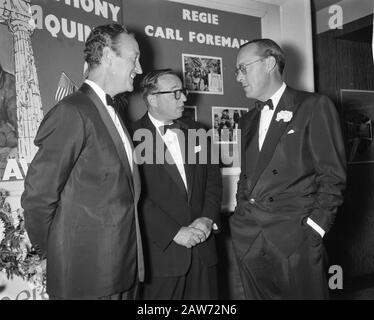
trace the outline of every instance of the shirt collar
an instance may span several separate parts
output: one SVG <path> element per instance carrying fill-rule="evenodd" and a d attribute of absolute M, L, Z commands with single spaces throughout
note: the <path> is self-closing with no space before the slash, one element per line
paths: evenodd
<path fill-rule="evenodd" d="M 94 82 L 90 80 L 86 79 L 84 82 L 90 86 L 99 97 L 101 101 L 102 101 L 105 106 L 107 105 L 106 100 L 106 94 L 102 88 Z"/>
<path fill-rule="evenodd" d="M 271 99 L 275 110 L 284 92 L 286 88 L 286 86 L 285 82 L 282 82 L 282 84 L 280 88 L 272 95 L 270 99 Z"/>
<path fill-rule="evenodd" d="M 159 127 L 164 125 L 167 124 L 163 121 L 161 121 L 153 117 L 150 113 L 149 111 L 148 113 L 149 119 L 150 119 L 154 126 L 158 129 L 159 129 Z M 173 123 L 172 121 L 170 124 Z"/>

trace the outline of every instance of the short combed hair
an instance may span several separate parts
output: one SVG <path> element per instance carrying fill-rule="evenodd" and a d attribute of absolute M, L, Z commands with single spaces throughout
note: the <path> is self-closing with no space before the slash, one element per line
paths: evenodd
<path fill-rule="evenodd" d="M 147 97 L 154 92 L 158 91 L 158 80 L 161 76 L 168 75 L 173 75 L 179 78 L 177 74 L 171 69 L 162 69 L 158 70 L 154 70 L 148 73 L 143 79 L 141 83 L 141 87 L 143 99 L 148 107 L 148 102 Z"/>
<path fill-rule="evenodd" d="M 258 50 L 263 57 L 267 57 L 271 56 L 274 57 L 277 63 L 278 69 L 282 76 L 285 65 L 285 58 L 284 53 L 280 46 L 274 41 L 270 39 L 254 39 L 240 46 L 240 49 L 250 44 L 256 44 Z"/>
<path fill-rule="evenodd" d="M 85 43 L 84 58 L 88 65 L 92 67 L 100 65 L 103 54 L 103 50 L 105 47 L 109 47 L 119 56 L 118 43 L 118 39 L 120 34 L 124 33 L 129 34 L 128 30 L 122 25 L 118 24 L 108 24 L 106 25 L 98 26 L 93 29 L 92 30 Z"/>

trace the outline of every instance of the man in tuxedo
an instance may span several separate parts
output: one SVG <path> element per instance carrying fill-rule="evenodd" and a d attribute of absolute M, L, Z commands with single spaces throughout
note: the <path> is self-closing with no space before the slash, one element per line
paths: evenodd
<path fill-rule="evenodd" d="M 218 231 L 220 224 L 219 216 L 221 203 L 221 178 L 218 165 L 210 164 L 210 147 L 200 135 L 196 140 L 190 137 L 200 128 L 197 123 L 189 119 L 181 119 L 187 92 L 182 87 L 182 82 L 175 73 L 168 69 L 149 72 L 142 81 L 144 99 L 149 111 L 133 125 L 134 141 L 137 145 L 136 151 L 144 150 L 146 155 L 150 150 L 151 157 L 145 159 L 140 169 L 142 181 L 142 194 L 140 212 L 144 228 L 146 272 L 146 278 L 143 290 L 143 299 L 217 299 L 217 275 L 216 268 L 217 260 L 214 231 Z"/>
<path fill-rule="evenodd" d="M 139 57 L 140 53 L 137 41 L 122 25 L 110 24 L 97 27 L 92 30 L 85 44 L 84 56 L 89 68 L 87 79 L 78 91 L 63 99 L 46 114 L 40 126 L 35 141 L 39 149 L 29 167 L 25 182 L 25 190 L 22 197 L 27 232 L 33 245 L 37 245 L 42 253 L 47 257 L 47 291 L 52 299 L 134 299 L 137 291 L 138 279 L 142 280 L 144 276 L 144 266 L 137 210 L 137 205 L 140 194 L 140 176 L 132 155 L 133 146 L 130 135 L 112 106 L 112 97 L 121 92 L 133 92 L 133 81 L 135 76 L 142 73 Z"/>
<path fill-rule="evenodd" d="M 346 182 L 346 166 L 344 146 L 337 112 L 334 105 L 326 96 L 295 90 L 287 86 L 282 79 L 285 60 L 282 49 L 270 39 L 261 39 L 252 41 L 240 47 L 236 63 L 236 79 L 243 87 L 246 97 L 257 100 L 253 109 L 240 119 L 239 124 L 241 131 L 241 172 L 238 184 L 236 209 L 230 220 L 232 238 L 246 299 L 323 299 L 328 297 L 327 281 L 324 268 L 326 260 L 322 238 L 330 229 L 335 217 L 337 208 L 343 201 L 342 193 Z"/>

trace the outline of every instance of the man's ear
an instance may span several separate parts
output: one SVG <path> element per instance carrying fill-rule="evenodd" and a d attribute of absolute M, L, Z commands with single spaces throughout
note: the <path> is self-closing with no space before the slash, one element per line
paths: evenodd
<path fill-rule="evenodd" d="M 156 106 L 156 95 L 151 95 L 151 94 L 147 96 L 147 100 L 149 105 L 152 106 Z"/>
<path fill-rule="evenodd" d="M 108 65 L 111 65 L 112 63 L 113 55 L 113 51 L 108 47 L 104 47 L 103 49 L 102 62 L 103 62 Z"/>
<path fill-rule="evenodd" d="M 267 58 L 267 62 L 266 60 L 267 65 L 267 69 L 269 73 L 273 71 L 276 68 L 277 62 L 275 58 L 276 57 L 270 56 L 268 57 Z"/>

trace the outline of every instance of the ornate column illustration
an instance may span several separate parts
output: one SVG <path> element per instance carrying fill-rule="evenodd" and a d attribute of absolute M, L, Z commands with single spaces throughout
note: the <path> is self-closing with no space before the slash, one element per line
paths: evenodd
<path fill-rule="evenodd" d="M 24 158 L 27 162 L 31 161 L 37 150 L 33 142 L 40 124 L 43 117 L 42 106 L 36 69 L 31 42 L 31 35 L 34 29 L 34 22 L 31 15 L 30 0 L 0 0 L 0 20 L 6 20 L 10 30 L 13 34 L 14 44 L 15 68 L 17 103 L 18 146 L 18 158 Z"/>

